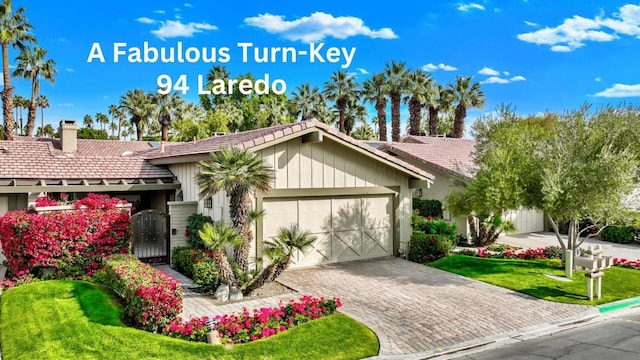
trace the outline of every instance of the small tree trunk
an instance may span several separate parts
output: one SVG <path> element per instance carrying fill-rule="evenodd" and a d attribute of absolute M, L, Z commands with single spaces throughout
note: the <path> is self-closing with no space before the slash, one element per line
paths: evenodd
<path fill-rule="evenodd" d="M 214 261 L 215 261 L 219 276 L 222 282 L 230 286 L 237 286 L 237 280 L 230 266 L 228 259 L 224 250 L 222 249 L 216 249 L 214 252 Z"/>
<path fill-rule="evenodd" d="M 396 142 L 400 142 L 400 94 L 393 94 L 391 99 L 392 105 L 391 103 L 392 126 L 392 141 Z"/>
<path fill-rule="evenodd" d="M 386 111 L 387 99 L 383 96 L 377 98 L 375 107 L 377 112 L 378 119 L 379 139 L 381 141 L 387 141 L 387 132 Z"/>
<path fill-rule="evenodd" d="M 255 290 L 261 287 L 270 282 L 276 269 L 276 264 L 269 264 L 255 279 L 255 280 L 248 285 L 243 291 L 243 295 L 249 295 Z"/>
<path fill-rule="evenodd" d="M 433 136 L 437 135 L 438 115 L 438 108 L 434 106 L 430 105 L 428 108 L 429 118 L 429 135 Z"/>

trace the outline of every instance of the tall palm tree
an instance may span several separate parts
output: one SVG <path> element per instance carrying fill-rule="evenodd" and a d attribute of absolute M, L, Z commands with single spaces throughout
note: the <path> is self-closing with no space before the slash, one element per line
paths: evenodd
<path fill-rule="evenodd" d="M 161 126 L 161 141 L 168 141 L 168 130 L 172 123 L 172 119 L 179 114 L 185 103 L 183 98 L 176 93 L 170 93 L 166 94 L 152 94 L 151 99 L 155 106 L 155 114 Z"/>
<path fill-rule="evenodd" d="M 112 117 L 112 123 L 115 123 L 116 119 L 117 121 L 117 135 L 116 140 L 120 140 L 122 132 L 123 124 L 123 120 L 124 122 L 126 118 L 123 110 L 118 107 L 117 105 L 113 104 L 111 104 L 108 108 L 108 112 Z"/>
<path fill-rule="evenodd" d="M 344 110 L 345 114 L 344 128 L 347 135 L 351 136 L 353 130 L 357 123 L 366 123 L 367 112 L 365 107 L 354 97 L 350 97 L 348 100 Z"/>
<path fill-rule="evenodd" d="M 43 128 L 45 127 L 44 122 L 44 109 L 50 107 L 50 104 L 48 99 L 45 95 L 41 94 L 40 93 L 36 99 L 36 107 L 41 109 L 41 125 Z"/>
<path fill-rule="evenodd" d="M 363 83 L 363 91 L 366 101 L 373 103 L 377 112 L 377 117 L 379 133 L 379 141 L 387 141 L 387 134 L 386 111 L 387 101 L 386 96 L 388 93 L 388 83 L 383 73 L 379 74 L 374 74 Z"/>
<path fill-rule="evenodd" d="M 102 130 L 106 130 L 106 126 L 109 122 L 109 119 L 107 115 L 103 113 L 99 112 L 95 115 L 96 123 L 100 125 L 101 129 Z"/>
<path fill-rule="evenodd" d="M 48 51 L 44 49 L 36 46 L 32 49 L 28 47 L 24 47 L 20 53 L 16 58 L 17 64 L 16 70 L 13 72 L 13 76 L 20 77 L 32 82 L 31 96 L 28 111 L 28 115 L 26 129 L 26 136 L 32 136 L 35 127 L 36 113 L 36 99 L 40 90 L 40 78 L 54 83 L 56 72 L 55 68 L 56 62 L 52 59 L 45 59 Z"/>
<path fill-rule="evenodd" d="M 432 84 L 431 76 L 419 69 L 411 72 L 407 75 L 406 90 L 408 95 L 404 98 L 405 102 L 409 104 L 409 135 L 421 135 L 421 125 L 422 105 L 426 102 L 427 98 L 426 94 L 427 94 Z"/>
<path fill-rule="evenodd" d="M 135 89 L 133 90 L 128 90 L 125 95 L 121 96 L 119 107 L 130 116 L 130 124 L 135 127 L 137 140 L 142 142 L 143 132 L 147 124 L 146 124 L 152 112 L 152 105 L 148 95 L 142 89 Z"/>
<path fill-rule="evenodd" d="M 198 196 L 202 198 L 214 195 L 223 189 L 229 197 L 230 205 L 230 217 L 233 225 L 238 231 L 243 240 L 243 244 L 235 248 L 235 259 L 241 270 L 246 273 L 248 269 L 248 257 L 253 237 L 250 227 L 250 200 L 249 196 L 251 192 L 267 192 L 271 187 L 273 171 L 258 155 L 247 150 L 241 150 L 234 147 L 225 149 L 211 155 L 209 159 L 199 162 L 200 172 L 196 176 L 196 183 L 201 190 Z"/>
<path fill-rule="evenodd" d="M 3 106 L 4 136 L 5 140 L 12 140 L 14 123 L 13 114 L 13 94 L 14 88 L 10 85 L 9 62 L 9 46 L 21 49 L 25 47 L 25 43 L 37 41 L 31 33 L 33 27 L 24 15 L 26 9 L 21 7 L 13 11 L 11 0 L 3 0 L 0 6 L 0 41 L 2 53 L 2 61 L 3 81 L 4 87 L 1 93 Z"/>
<path fill-rule="evenodd" d="M 338 118 L 338 114 L 335 109 L 323 103 L 317 107 L 315 117 L 320 122 L 333 126 L 336 122 Z"/>
<path fill-rule="evenodd" d="M 18 135 L 22 136 L 24 133 L 24 125 L 22 115 L 22 110 L 28 106 L 28 99 L 27 99 L 20 95 L 13 95 L 13 106 L 15 110 L 15 122 L 19 124 L 19 128 Z"/>
<path fill-rule="evenodd" d="M 338 70 L 333 72 L 330 80 L 325 83 L 324 88 L 324 92 L 325 98 L 335 102 L 339 115 L 339 131 L 346 134 L 345 123 L 345 112 L 347 104 L 350 98 L 353 98 L 357 96 L 359 86 L 347 72 Z"/>
<path fill-rule="evenodd" d="M 472 76 L 465 77 L 456 76 L 456 84 L 448 84 L 448 88 L 451 92 L 453 97 L 453 103 L 456 103 L 453 130 L 453 137 L 462 139 L 464 131 L 464 121 L 466 117 L 467 109 L 471 107 L 482 108 L 485 103 L 485 96 L 478 82 L 471 83 Z"/>
<path fill-rule="evenodd" d="M 197 232 L 207 248 L 213 251 L 213 257 L 221 282 L 231 287 L 238 285 L 238 280 L 230 265 L 226 252 L 226 248 L 230 246 L 233 247 L 239 246 L 243 243 L 243 239 L 239 234 L 237 229 L 223 223 L 217 224 L 205 223 L 202 229 Z"/>
<path fill-rule="evenodd" d="M 264 127 L 270 127 L 276 125 L 283 124 L 288 122 L 289 114 L 285 103 L 284 103 L 282 98 L 274 96 L 270 96 L 264 100 L 259 109 L 258 115 L 264 122 Z"/>
<path fill-rule="evenodd" d="M 307 82 L 298 86 L 292 93 L 291 101 L 295 110 L 295 117 L 301 116 L 302 121 L 308 120 L 314 118 L 319 107 L 324 104 L 324 99 L 318 87 L 313 87 Z"/>
<path fill-rule="evenodd" d="M 389 95 L 391 102 L 392 132 L 392 141 L 396 142 L 400 140 L 400 106 L 402 95 L 404 94 L 408 75 L 409 72 L 406 66 L 405 62 L 397 62 L 393 60 L 385 65 L 384 73 L 387 80 Z"/>
<path fill-rule="evenodd" d="M 83 123 L 84 127 L 89 129 L 93 128 L 94 121 L 91 115 L 87 114 L 88 115 L 85 115 L 83 119 Z"/>

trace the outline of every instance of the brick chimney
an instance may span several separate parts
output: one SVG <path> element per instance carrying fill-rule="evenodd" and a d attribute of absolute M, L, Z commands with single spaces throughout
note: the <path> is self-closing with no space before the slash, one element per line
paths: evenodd
<path fill-rule="evenodd" d="M 76 152 L 77 148 L 77 125 L 75 120 L 60 120 L 60 140 L 62 151 L 65 153 L 72 153 Z"/>

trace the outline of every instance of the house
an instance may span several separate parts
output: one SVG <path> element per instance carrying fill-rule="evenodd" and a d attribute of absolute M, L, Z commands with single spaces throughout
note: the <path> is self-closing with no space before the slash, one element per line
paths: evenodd
<path fill-rule="evenodd" d="M 197 162 L 208 158 L 210 153 L 232 146 L 248 149 L 260 155 L 274 170 L 273 187 L 268 193 L 254 194 L 253 207 L 266 213 L 256 221 L 254 232 L 257 240 L 252 249 L 252 254 L 259 257 L 260 242 L 275 235 L 280 227 L 296 223 L 303 229 L 309 230 L 317 237 L 312 250 L 295 258 L 292 267 L 300 267 L 394 255 L 403 250 L 411 234 L 411 210 L 412 188 L 428 188 L 435 178 L 427 172 L 343 134 L 325 124 L 313 121 L 308 121 L 226 135 L 168 147 L 163 151 L 156 149 L 147 152 L 145 156 L 152 165 L 168 167 L 182 185 L 182 203 L 171 202 L 170 218 L 180 217 L 189 212 L 198 212 L 216 219 L 228 219 L 228 199 L 222 192 L 209 199 L 199 199 L 199 190 L 193 180 L 198 171 Z M 185 241 L 183 235 L 177 231 L 172 237 L 172 247 Z M 191 211 L 179 210 L 183 204 L 190 204 Z"/>
<path fill-rule="evenodd" d="M 260 257 L 261 242 L 275 235 L 280 227 L 298 223 L 301 228 L 310 230 L 317 238 L 312 250 L 295 258 L 293 267 L 300 267 L 393 255 L 403 252 L 411 234 L 411 201 L 414 188 L 428 189 L 435 178 L 428 172 L 343 134 L 321 122 L 309 121 L 220 136 L 191 142 L 154 146 L 150 143 L 76 139 L 76 123 L 64 120 L 61 124 L 61 139 L 24 139 L 0 142 L 0 215 L 8 210 L 25 208 L 40 195 L 63 192 L 77 198 L 88 192 L 98 192 L 138 201 L 143 208 L 163 210 L 169 214 L 170 247 L 186 244 L 185 227 L 188 216 L 198 212 L 217 220 L 229 220 L 229 206 L 227 197 L 222 191 L 211 198 L 200 199 L 194 176 L 199 172 L 197 163 L 210 157 L 210 153 L 232 146 L 243 148 L 259 154 L 274 171 L 272 191 L 253 195 L 253 207 L 265 213 L 254 225 L 255 242 L 252 249 L 253 257 Z"/>
<path fill-rule="evenodd" d="M 407 136 L 400 142 L 383 144 L 379 149 L 397 157 L 434 175 L 436 179 L 430 189 L 417 189 L 414 195 L 424 199 L 436 199 L 444 202 L 445 197 L 461 182 L 467 182 L 473 179 L 474 175 L 477 170 L 473 160 L 473 154 L 475 147 L 475 141 L 468 139 L 420 136 Z M 507 210 L 504 215 L 504 219 L 512 221 L 516 227 L 515 234 L 544 231 L 544 217 L 542 211 L 527 209 Z M 445 220 L 456 224 L 458 231 L 464 236 L 469 234 L 468 224 L 465 218 L 451 216 L 445 208 L 443 216 Z"/>

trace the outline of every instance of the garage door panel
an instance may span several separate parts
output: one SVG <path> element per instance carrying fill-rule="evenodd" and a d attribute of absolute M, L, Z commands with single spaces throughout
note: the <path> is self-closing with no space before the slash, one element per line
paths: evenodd
<path fill-rule="evenodd" d="M 311 247 L 304 252 L 297 250 L 296 249 L 292 266 L 293 267 L 298 267 L 311 266 L 330 262 L 332 257 L 332 238 L 331 234 L 326 233 L 322 234 L 314 234 L 316 238 Z"/>
<path fill-rule="evenodd" d="M 392 233 L 391 228 L 376 228 L 374 229 L 366 229 L 363 233 L 363 243 L 362 253 L 364 257 L 375 257 L 391 255 L 392 243 Z"/>
<path fill-rule="evenodd" d="M 264 211 L 263 222 L 263 230 L 265 238 L 271 238 L 276 236 L 280 227 L 288 226 L 293 223 L 298 223 L 298 201 L 294 200 L 290 201 L 264 202 L 263 207 Z"/>
<path fill-rule="evenodd" d="M 364 228 L 388 228 L 391 226 L 390 221 L 391 220 L 389 214 L 392 214 L 392 200 L 388 195 L 383 197 L 372 197 L 363 199 L 363 206 L 362 213 L 364 225 Z"/>
<path fill-rule="evenodd" d="M 361 258 L 362 254 L 362 232 L 358 230 L 354 230 L 352 231 L 337 231 L 333 233 L 332 250 L 334 255 L 333 262 L 347 261 Z"/>
<path fill-rule="evenodd" d="M 307 200 L 299 200 L 299 225 L 301 229 L 306 229 L 313 233 L 320 233 L 329 232 L 331 229 L 331 208 L 332 204 L 330 199 L 311 199 Z"/>
<path fill-rule="evenodd" d="M 333 231 L 343 231 L 360 229 L 362 220 L 362 198 L 339 198 L 337 199 L 332 199 L 332 217 L 333 219 L 332 224 Z"/>

